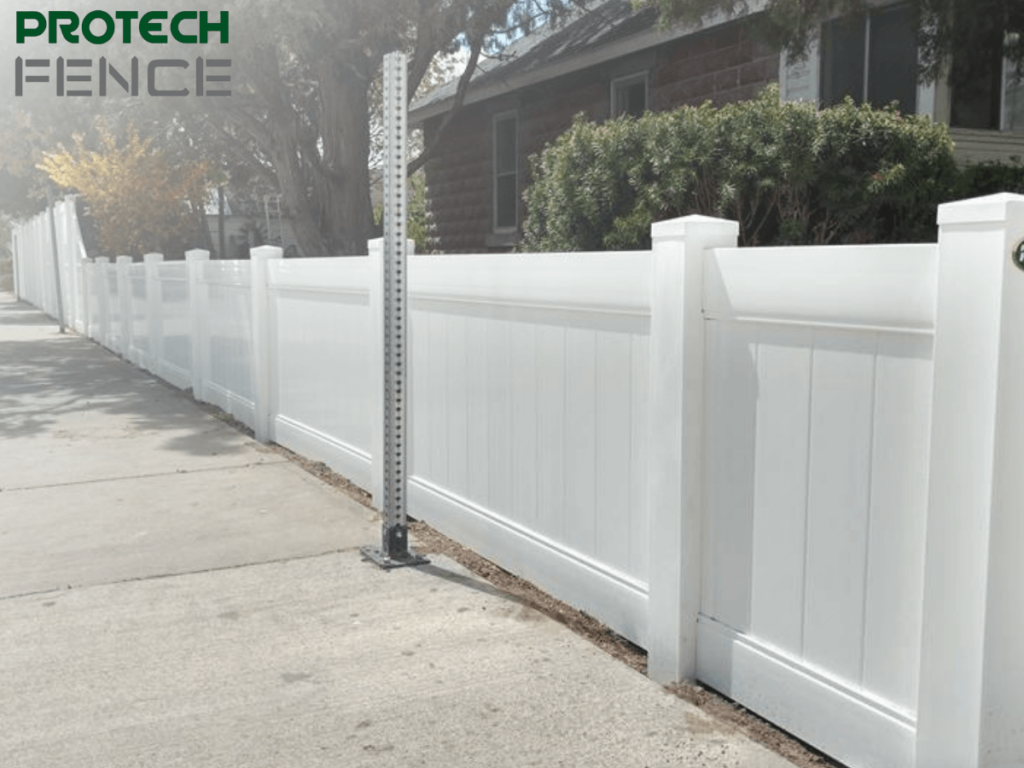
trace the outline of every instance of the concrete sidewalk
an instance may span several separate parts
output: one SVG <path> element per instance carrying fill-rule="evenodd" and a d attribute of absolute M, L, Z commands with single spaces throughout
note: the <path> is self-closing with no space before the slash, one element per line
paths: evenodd
<path fill-rule="evenodd" d="M 4 768 L 170 767 L 313 768 L 317 766 L 749 766 L 783 768 L 790 763 L 743 738 L 537 612 L 522 606 L 443 557 L 426 567 L 385 572 L 361 560 L 357 547 L 380 539 L 376 515 L 198 408 L 184 396 L 78 336 L 58 334 L 56 324 L 33 309 L 0 294 L 0 691 L 0 754 Z"/>

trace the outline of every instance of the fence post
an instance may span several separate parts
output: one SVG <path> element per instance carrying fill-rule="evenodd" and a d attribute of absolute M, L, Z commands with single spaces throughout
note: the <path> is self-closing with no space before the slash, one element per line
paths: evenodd
<path fill-rule="evenodd" d="M 695 677 L 697 616 L 700 606 L 703 495 L 704 335 L 702 306 L 704 249 L 737 245 L 738 223 L 701 216 L 689 216 L 652 225 L 653 248 L 649 404 L 649 468 L 650 552 L 648 648 L 648 675 L 662 684 Z"/>
<path fill-rule="evenodd" d="M 205 401 L 205 382 L 208 378 L 206 369 L 207 361 L 205 329 L 206 325 L 207 301 L 206 287 L 202 280 L 203 264 L 209 261 L 210 255 L 209 251 L 201 249 L 193 249 L 185 253 L 187 268 L 189 292 L 190 341 L 192 397 L 198 401 Z"/>
<path fill-rule="evenodd" d="M 82 332 L 86 337 L 95 339 L 95 333 L 92 315 L 95 300 L 92 294 L 94 290 L 96 265 L 87 258 L 82 261 L 81 267 L 82 321 Z"/>
<path fill-rule="evenodd" d="M 116 261 L 116 268 L 119 304 L 120 336 L 120 343 L 121 349 L 117 350 L 124 359 L 131 361 L 133 315 L 132 300 L 132 289 L 129 272 L 133 259 L 129 256 L 117 256 Z"/>
<path fill-rule="evenodd" d="M 98 318 L 98 332 L 92 337 L 106 348 L 110 349 L 110 322 L 108 281 L 109 257 L 95 257 L 94 262 L 94 278 L 96 282 L 96 300 L 98 304 L 97 312 Z"/>
<path fill-rule="evenodd" d="M 269 274 L 268 260 L 283 258 L 283 249 L 276 246 L 261 246 L 250 250 L 251 270 L 251 306 L 253 394 L 254 406 L 254 434 L 259 442 L 267 442 L 272 438 L 271 421 L 273 407 L 272 370 L 273 360 L 276 350 L 272 349 L 269 316 L 270 309 L 268 283 Z"/>
<path fill-rule="evenodd" d="M 23 267 L 21 263 L 21 254 L 19 246 L 23 229 L 23 225 L 14 228 L 12 235 L 11 246 L 12 253 L 13 289 L 14 296 L 16 300 L 21 300 L 21 278 Z"/>
<path fill-rule="evenodd" d="M 918 767 L 985 768 L 1024 763 L 1024 731 L 1019 720 L 1024 707 L 1024 613 L 1020 590 L 1024 580 L 1024 475 L 1020 467 L 1024 430 L 1024 237 L 1024 196 L 1003 194 L 940 205 L 937 219 L 940 227 L 925 576 L 917 738 Z"/>
<path fill-rule="evenodd" d="M 165 257 L 159 253 L 148 253 L 143 256 L 146 282 L 147 316 L 147 326 L 149 359 L 143 363 L 154 374 L 160 376 L 160 364 L 163 359 L 162 298 L 162 288 L 159 272 L 159 266 Z"/>
<path fill-rule="evenodd" d="M 384 327 L 383 323 L 384 247 L 383 237 L 368 241 L 368 251 L 370 263 L 369 298 L 370 325 L 369 364 L 369 385 L 372 408 L 370 416 L 371 492 L 373 506 L 382 510 L 384 489 Z"/>

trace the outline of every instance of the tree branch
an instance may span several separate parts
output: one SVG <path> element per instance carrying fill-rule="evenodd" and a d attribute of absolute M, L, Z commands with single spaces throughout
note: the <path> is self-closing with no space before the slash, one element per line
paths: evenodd
<path fill-rule="evenodd" d="M 471 42 L 470 56 L 465 69 L 459 80 L 454 101 L 429 145 L 426 145 L 418 157 L 408 164 L 407 175 L 411 176 L 429 160 L 432 153 L 437 149 L 444 134 L 463 105 L 465 100 L 472 77 L 475 72 L 484 40 L 484 34 L 477 34 Z"/>

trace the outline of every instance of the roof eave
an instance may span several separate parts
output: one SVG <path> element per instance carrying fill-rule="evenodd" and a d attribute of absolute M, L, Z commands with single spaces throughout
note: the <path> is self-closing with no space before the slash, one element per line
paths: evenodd
<path fill-rule="evenodd" d="M 665 29 L 654 28 L 595 48 L 579 55 L 569 56 L 527 72 L 515 73 L 506 77 L 499 76 L 486 86 L 474 88 L 471 84 L 462 106 L 479 103 L 516 90 L 595 66 L 620 57 L 652 48 L 701 31 L 705 31 L 760 11 L 767 5 L 767 0 L 752 0 L 746 13 L 734 17 L 719 13 L 698 24 Z M 432 118 L 446 113 L 454 104 L 455 96 L 451 96 L 409 111 L 408 123 L 412 126 L 420 125 Z"/>

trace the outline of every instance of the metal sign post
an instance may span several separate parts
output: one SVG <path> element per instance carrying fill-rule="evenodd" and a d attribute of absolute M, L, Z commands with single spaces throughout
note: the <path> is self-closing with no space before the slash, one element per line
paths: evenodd
<path fill-rule="evenodd" d="M 406 424 L 407 418 L 406 393 L 407 304 L 406 287 L 407 268 L 406 213 L 407 78 L 405 54 L 392 52 L 384 58 L 384 104 L 385 158 L 383 223 L 384 227 L 384 288 L 383 292 L 384 342 L 384 472 L 382 543 L 380 547 L 364 547 L 361 552 L 384 569 L 428 563 L 426 559 L 410 549 L 408 542 L 408 522 L 406 508 Z"/>

